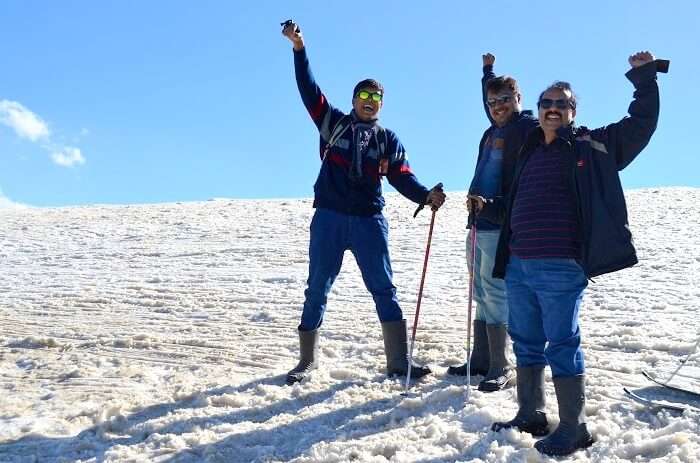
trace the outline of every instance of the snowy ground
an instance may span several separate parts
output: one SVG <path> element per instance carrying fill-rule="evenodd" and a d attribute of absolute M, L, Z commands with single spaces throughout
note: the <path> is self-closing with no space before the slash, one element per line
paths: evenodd
<path fill-rule="evenodd" d="M 467 276 L 464 255 L 464 194 L 453 193 L 437 217 L 418 334 L 417 358 L 434 366 L 435 374 L 414 386 L 410 398 L 401 398 L 402 382 L 385 379 L 381 330 L 351 254 L 347 253 L 343 271 L 333 289 L 321 337 L 322 369 L 301 385 L 284 386 L 284 373 L 296 363 L 298 344 L 296 329 L 306 279 L 308 227 L 312 211 L 309 200 L 244 201 L 230 200 L 156 205 L 0 210 L 0 462 L 126 461 L 147 462 L 388 461 L 440 462 L 447 461 L 548 461 L 533 449 L 534 438 L 514 431 L 490 433 L 490 422 L 512 417 L 516 409 L 512 390 L 496 393 L 467 392 L 463 380 L 445 376 L 447 365 L 461 362 L 465 354 Z M 597 444 L 563 461 L 692 462 L 700 456 L 700 410 L 689 410 L 682 415 L 647 409 L 623 396 L 622 385 L 648 397 L 665 398 L 700 408 L 700 403 L 664 392 L 639 375 L 646 368 L 667 376 L 692 349 L 699 335 L 700 267 L 700 189 L 666 188 L 629 191 L 628 201 L 640 262 L 636 267 L 597 279 L 589 287 L 581 313 L 588 372 L 588 416 Z M 390 194 L 386 211 L 391 225 L 391 249 L 399 295 L 406 317 L 412 322 L 430 213 L 411 219 L 412 203 Z M 684 371 L 700 388 L 700 361 L 695 354 Z M 548 381 L 549 412 L 556 422 L 556 404 Z"/>

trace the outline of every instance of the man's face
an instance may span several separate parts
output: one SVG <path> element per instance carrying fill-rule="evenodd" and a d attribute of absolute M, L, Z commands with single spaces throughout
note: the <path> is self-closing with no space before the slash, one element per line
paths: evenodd
<path fill-rule="evenodd" d="M 515 112 L 519 112 L 520 108 L 520 94 L 515 94 L 509 89 L 505 89 L 498 92 L 487 91 L 487 103 L 491 117 L 497 126 L 502 127 L 508 123 Z"/>
<path fill-rule="evenodd" d="M 354 111 L 359 119 L 365 121 L 373 120 L 378 118 L 378 114 L 383 105 L 383 93 L 375 88 L 361 88 L 354 96 L 352 102 Z"/>
<path fill-rule="evenodd" d="M 550 89 L 543 94 L 538 104 L 539 108 L 538 113 L 539 122 L 544 132 L 556 132 L 557 129 L 570 125 L 574 120 L 576 112 L 571 103 L 571 94 L 568 90 L 554 89 Z"/>

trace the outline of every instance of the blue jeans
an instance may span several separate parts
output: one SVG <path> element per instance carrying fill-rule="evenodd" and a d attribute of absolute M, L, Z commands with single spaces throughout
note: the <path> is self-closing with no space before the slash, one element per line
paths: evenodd
<path fill-rule="evenodd" d="M 354 255 L 366 287 L 372 295 L 380 321 L 385 322 L 403 320 L 403 315 L 396 296 L 396 289 L 392 282 L 393 276 L 388 248 L 388 224 L 386 219 L 381 213 L 370 217 L 352 216 L 326 209 L 319 208 L 315 210 L 310 229 L 309 262 L 309 272 L 302 315 L 299 330 L 304 331 L 313 330 L 321 326 L 327 302 L 327 296 L 340 271 L 345 250 L 350 250 Z"/>
<path fill-rule="evenodd" d="M 587 285 L 587 279 L 580 265 L 573 259 L 554 258 L 542 259 L 521 259 L 511 255 L 506 271 L 506 289 L 510 312 L 508 330 L 512 339 L 518 367 L 523 367 L 549 364 L 554 377 L 579 375 L 584 373 L 585 369 L 578 322 L 578 313 L 584 290 Z"/>
<path fill-rule="evenodd" d="M 508 324 L 508 308 L 505 291 L 505 282 L 501 279 L 493 278 L 492 274 L 499 237 L 500 230 L 477 230 L 476 241 L 476 250 L 474 258 L 474 300 L 476 304 L 476 310 L 475 319 L 484 321 L 488 324 Z M 467 236 L 467 259 L 470 267 L 472 262 L 471 241 L 471 232 Z"/>

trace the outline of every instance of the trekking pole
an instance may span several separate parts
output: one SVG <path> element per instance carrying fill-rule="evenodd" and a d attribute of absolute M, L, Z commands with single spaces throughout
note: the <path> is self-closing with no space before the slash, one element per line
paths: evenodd
<path fill-rule="evenodd" d="M 428 262 L 431 243 L 436 211 L 434 208 L 432 212 L 424 261 L 423 269 L 418 294 L 416 311 L 414 317 L 410 347 L 408 353 L 408 364 L 405 388 L 403 395 L 407 395 L 409 386 L 411 369 L 412 369 L 412 359 L 416 335 L 421 302 Z M 420 205 L 414 214 L 415 218 L 424 205 Z M 440 183 L 435 188 L 442 190 L 442 184 Z"/>
<path fill-rule="evenodd" d="M 407 394 L 409 386 L 410 376 L 412 365 L 412 359 L 416 335 L 420 308 L 424 284 L 428 261 L 429 254 L 436 211 L 433 209 L 429 229 L 428 240 L 425 255 L 421 280 L 418 293 L 417 304 L 412 331 L 410 347 L 408 357 L 408 367 L 404 395 Z"/>
<path fill-rule="evenodd" d="M 470 363 L 471 357 L 471 339 L 472 317 L 473 294 L 476 246 L 477 233 L 476 218 L 477 213 L 476 212 L 475 203 L 472 201 L 472 207 L 470 208 L 473 212 L 469 214 L 468 223 L 470 227 L 470 231 L 469 235 L 470 239 L 471 258 L 468 264 L 469 270 L 468 306 L 468 322 L 467 345 L 467 396 L 469 395 L 471 380 L 471 367 Z"/>

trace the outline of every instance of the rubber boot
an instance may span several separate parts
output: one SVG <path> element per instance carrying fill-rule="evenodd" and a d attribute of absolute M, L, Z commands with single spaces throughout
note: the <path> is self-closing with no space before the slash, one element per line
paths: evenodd
<path fill-rule="evenodd" d="M 318 340 L 318 329 L 307 331 L 298 330 L 300 343 L 300 359 L 296 367 L 289 371 L 286 378 L 286 383 L 290 385 L 300 381 L 307 377 L 310 372 L 318 367 L 318 358 L 317 354 Z"/>
<path fill-rule="evenodd" d="M 553 379 L 559 410 L 560 423 L 556 430 L 549 436 L 535 443 L 535 448 L 540 452 L 552 456 L 559 456 L 568 455 L 580 449 L 586 448 L 594 444 L 594 439 L 588 430 L 585 420 L 585 375 L 577 375 L 577 376 L 557 377 Z"/>
<path fill-rule="evenodd" d="M 487 324 L 486 329 L 487 333 L 490 359 L 489 369 L 485 377 L 478 385 L 478 390 L 486 392 L 493 392 L 512 387 L 516 384 L 516 373 L 513 365 L 509 360 L 506 354 L 506 349 L 509 339 L 505 324 Z"/>
<path fill-rule="evenodd" d="M 545 409 L 544 369 L 544 365 L 538 365 L 527 367 L 517 367 L 517 374 L 516 386 L 517 394 L 517 399 L 519 407 L 517 414 L 512 420 L 505 422 L 497 422 L 493 424 L 491 429 L 494 431 L 500 431 L 501 429 L 516 428 L 521 432 L 526 432 L 536 436 L 545 436 L 549 432 Z"/>
<path fill-rule="evenodd" d="M 470 371 L 470 375 L 474 376 L 478 375 L 485 376 L 489 369 L 489 346 L 486 328 L 486 322 L 481 320 L 474 320 L 473 324 L 474 336 L 474 347 L 471 352 L 469 365 Z M 448 367 L 447 374 L 461 376 L 467 376 L 467 362 L 459 366 L 452 366 Z"/>
<path fill-rule="evenodd" d="M 398 320 L 400 321 L 385 322 L 381 323 L 387 362 L 387 374 L 389 377 L 398 376 L 406 376 L 408 368 L 407 347 L 406 320 Z M 431 373 L 430 368 L 413 364 L 411 368 L 411 379 L 417 379 Z"/>

